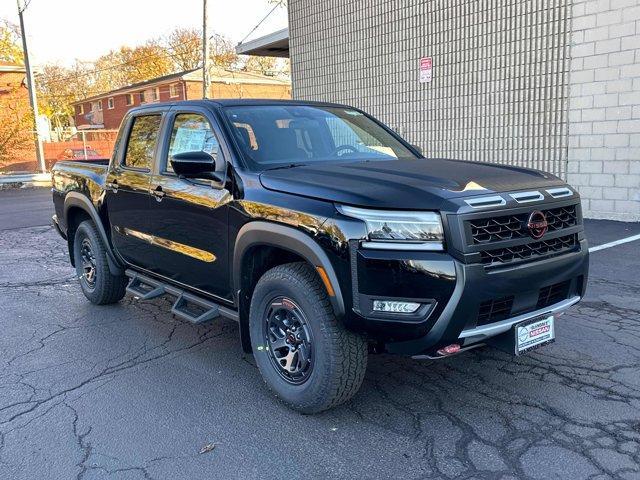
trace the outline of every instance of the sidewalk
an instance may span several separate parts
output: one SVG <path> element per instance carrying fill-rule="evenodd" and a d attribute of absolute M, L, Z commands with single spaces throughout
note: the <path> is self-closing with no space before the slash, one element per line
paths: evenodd
<path fill-rule="evenodd" d="M 28 186 L 41 187 L 51 186 L 51 173 L 25 173 L 23 174 L 0 174 L 0 189 L 7 188 Z"/>

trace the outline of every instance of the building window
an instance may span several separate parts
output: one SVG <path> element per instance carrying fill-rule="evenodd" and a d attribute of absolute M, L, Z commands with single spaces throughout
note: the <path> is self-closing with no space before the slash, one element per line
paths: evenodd
<path fill-rule="evenodd" d="M 113 109 L 114 107 L 114 99 L 113 97 L 109 97 L 107 101 L 108 109 Z"/>
<path fill-rule="evenodd" d="M 152 89 L 151 92 L 152 101 L 159 101 L 160 97 L 159 93 L 159 89 L 160 88 L 156 87 Z"/>
<path fill-rule="evenodd" d="M 84 112 L 84 108 L 83 104 L 81 104 L 76 106 L 77 112 L 78 115 L 82 115 Z"/>
<path fill-rule="evenodd" d="M 102 102 L 100 101 L 93 101 L 95 102 L 91 102 L 91 111 L 98 111 L 102 110 Z"/>
<path fill-rule="evenodd" d="M 133 98 L 133 94 L 129 94 L 131 93 L 125 95 L 125 97 L 126 105 L 128 106 L 133 105 L 134 101 Z"/>
<path fill-rule="evenodd" d="M 98 102 L 98 110 L 101 111 L 103 110 L 103 102 L 104 101 L 100 100 Z"/>
<path fill-rule="evenodd" d="M 174 82 L 174 84 L 170 84 L 169 89 L 169 94 L 171 98 L 174 98 L 179 96 L 178 92 L 178 88 L 179 84 L 175 84 Z"/>
<path fill-rule="evenodd" d="M 145 103 L 145 93 L 146 92 L 142 91 L 140 92 L 139 93 L 139 99 L 140 103 Z"/>

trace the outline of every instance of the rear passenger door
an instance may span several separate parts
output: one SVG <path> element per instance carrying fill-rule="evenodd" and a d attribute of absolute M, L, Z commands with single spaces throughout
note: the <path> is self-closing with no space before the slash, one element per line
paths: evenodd
<path fill-rule="evenodd" d="M 222 143 L 218 125 L 208 110 L 191 107 L 187 109 L 172 110 L 167 119 L 167 127 L 161 154 L 150 185 L 151 197 L 149 212 L 150 232 L 156 240 L 154 247 L 156 255 L 152 271 L 187 286 L 203 291 L 225 300 L 232 300 L 229 273 L 228 230 L 228 212 L 232 196 L 225 181 L 216 181 L 179 178 L 172 170 L 170 160 L 173 155 L 184 152 L 203 151 L 211 154 L 216 159 L 216 169 L 222 178 L 226 178 L 228 151 Z"/>
<path fill-rule="evenodd" d="M 150 244 L 148 215 L 149 211 L 150 193 L 149 187 L 154 160 L 157 152 L 160 130 L 163 118 L 161 112 L 146 112 L 130 117 L 124 127 L 126 133 L 120 154 L 116 154 L 107 177 L 105 186 L 106 194 L 105 199 L 111 227 L 112 242 L 118 255 L 129 264 L 149 269 L 153 262 L 153 251 Z"/>

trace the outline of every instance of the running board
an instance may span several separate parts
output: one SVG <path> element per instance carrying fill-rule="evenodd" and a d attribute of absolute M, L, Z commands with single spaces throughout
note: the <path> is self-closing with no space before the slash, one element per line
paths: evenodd
<path fill-rule="evenodd" d="M 134 272 L 126 271 L 128 277 L 130 273 L 134 274 L 130 278 L 129 284 L 126 288 L 126 292 L 141 300 L 147 300 L 158 297 L 165 294 L 164 286 L 158 282 L 151 282 L 143 276 Z"/>
<path fill-rule="evenodd" d="M 130 279 L 126 291 L 131 294 L 136 298 L 142 300 L 149 300 L 166 294 L 176 298 L 170 312 L 180 318 L 195 324 L 206 322 L 219 317 L 223 317 L 238 321 L 239 317 L 237 312 L 231 309 L 224 307 L 204 298 L 185 291 L 172 285 L 131 270 L 126 270 L 125 273 Z"/>

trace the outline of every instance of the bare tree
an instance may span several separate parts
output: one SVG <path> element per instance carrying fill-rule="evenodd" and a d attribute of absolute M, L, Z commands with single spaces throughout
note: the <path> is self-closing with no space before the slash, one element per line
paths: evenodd
<path fill-rule="evenodd" d="M 261 74 L 270 73 L 274 73 L 277 68 L 277 59 L 273 57 L 252 56 L 248 56 L 244 64 L 243 69 L 250 72 L 263 73 Z"/>
<path fill-rule="evenodd" d="M 33 117 L 29 105 L 28 100 L 22 86 L 17 86 L 4 93 L 0 105 L 0 168 L 17 160 L 28 151 L 32 151 L 33 145 L 33 131 L 32 133 Z"/>
<path fill-rule="evenodd" d="M 200 67 L 202 60 L 202 36 L 200 31 L 195 28 L 178 28 L 160 40 L 170 52 L 174 63 L 177 69 L 181 71 L 191 70 Z"/>
<path fill-rule="evenodd" d="M 239 57 L 232 42 L 227 38 L 217 34 L 213 34 L 210 45 L 210 58 L 213 65 L 219 66 L 225 68 L 229 68 L 236 65 L 238 63 Z"/>
<path fill-rule="evenodd" d="M 5 19 L 0 19 L 0 61 L 17 64 L 23 64 L 24 60 L 23 55 L 22 46 L 20 42 L 21 38 L 19 27 Z"/>

